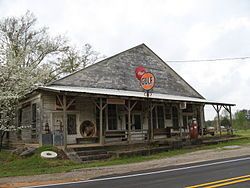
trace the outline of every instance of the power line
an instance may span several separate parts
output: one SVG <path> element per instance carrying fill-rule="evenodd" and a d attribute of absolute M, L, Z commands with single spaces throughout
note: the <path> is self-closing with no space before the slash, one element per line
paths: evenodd
<path fill-rule="evenodd" d="M 187 62 L 206 62 L 211 61 L 209 62 L 214 61 L 221 61 L 236 60 L 241 60 L 250 59 L 250 56 L 246 56 L 244 57 L 238 57 L 228 58 L 224 58 L 208 59 L 202 59 L 194 60 L 196 59 L 190 60 L 168 60 L 165 62 L 172 62 L 176 63 Z"/>

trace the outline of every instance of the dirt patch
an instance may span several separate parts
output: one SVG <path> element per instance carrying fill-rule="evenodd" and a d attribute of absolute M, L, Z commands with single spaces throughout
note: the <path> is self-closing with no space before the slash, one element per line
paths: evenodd
<path fill-rule="evenodd" d="M 53 174 L 53 177 L 49 174 L 31 176 L 15 177 L 0 178 L 0 188 L 10 188 L 15 187 L 37 185 L 58 183 L 69 182 L 84 180 L 88 180 L 88 179 L 106 175 L 119 174 L 137 171 L 170 166 L 177 165 L 188 164 L 197 162 L 201 162 L 209 160 L 213 160 L 248 155 L 250 154 L 250 147 L 245 146 L 235 149 L 227 150 L 219 149 L 202 150 L 194 152 L 172 157 L 156 160 L 154 160 L 137 163 L 122 165 L 111 166 L 90 168 L 74 170 L 74 171 L 66 173 L 61 173 Z"/>

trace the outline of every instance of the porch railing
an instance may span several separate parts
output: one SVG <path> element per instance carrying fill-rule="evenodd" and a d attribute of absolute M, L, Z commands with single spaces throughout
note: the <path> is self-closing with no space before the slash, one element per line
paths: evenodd
<path fill-rule="evenodd" d="M 148 130 L 144 129 L 139 129 L 137 130 L 131 130 L 131 139 L 132 141 L 136 140 L 140 141 L 138 140 L 147 140 L 148 138 Z"/>
<path fill-rule="evenodd" d="M 106 142 L 119 141 L 123 142 L 124 141 L 128 141 L 129 135 L 128 131 L 126 130 L 110 130 L 105 132 L 105 140 Z M 131 130 L 130 135 L 131 133 L 131 141 L 133 141 L 138 140 L 136 141 L 143 140 L 147 140 L 148 138 L 148 130 L 144 129 L 139 129 L 137 130 Z"/>

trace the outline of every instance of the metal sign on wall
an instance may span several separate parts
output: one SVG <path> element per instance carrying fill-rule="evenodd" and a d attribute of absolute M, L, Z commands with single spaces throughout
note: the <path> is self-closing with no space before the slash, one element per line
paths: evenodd
<path fill-rule="evenodd" d="M 108 98 L 107 100 L 107 104 L 117 104 L 124 105 L 125 104 L 125 100 L 124 99 L 114 98 Z"/>
<path fill-rule="evenodd" d="M 136 77 L 139 81 L 145 72 L 146 74 L 146 69 L 142 66 L 139 66 L 135 69 Z"/>
<path fill-rule="evenodd" d="M 140 80 L 140 83 L 143 89 L 147 91 L 151 90 L 154 86 L 155 84 L 155 78 L 153 74 L 149 72 L 147 72 L 143 74 Z"/>

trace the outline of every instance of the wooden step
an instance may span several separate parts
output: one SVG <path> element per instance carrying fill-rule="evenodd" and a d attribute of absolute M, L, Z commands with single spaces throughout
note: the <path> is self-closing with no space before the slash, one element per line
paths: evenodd
<path fill-rule="evenodd" d="M 150 149 L 150 154 L 156 154 L 157 153 L 169 151 L 171 148 L 170 146 L 158 146 L 160 147 L 155 147 Z"/>
<path fill-rule="evenodd" d="M 83 162 L 93 161 L 98 160 L 103 160 L 111 158 L 111 156 L 113 155 L 109 154 L 105 153 L 107 154 L 92 155 L 80 156 L 80 157 Z"/>
<path fill-rule="evenodd" d="M 72 148 L 75 152 L 82 151 L 97 150 L 105 150 L 106 146 L 91 146 L 87 147 L 74 147 Z"/>

